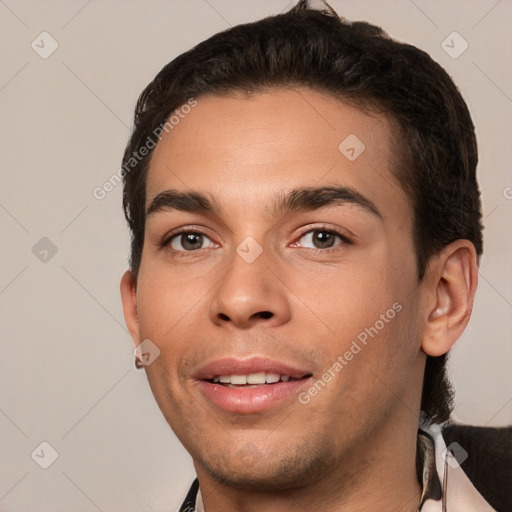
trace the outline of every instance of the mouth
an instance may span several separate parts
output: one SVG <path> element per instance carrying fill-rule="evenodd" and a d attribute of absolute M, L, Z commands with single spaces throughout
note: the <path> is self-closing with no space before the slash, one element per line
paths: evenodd
<path fill-rule="evenodd" d="M 230 358 L 216 361 L 205 366 L 197 374 L 195 378 L 204 397 L 213 405 L 228 412 L 243 414 L 250 414 L 264 411 L 278 405 L 284 401 L 292 399 L 304 388 L 312 377 L 312 372 L 307 369 L 303 369 L 272 360 L 260 358 L 254 358 L 243 360 Z"/>
<path fill-rule="evenodd" d="M 286 374 L 281 374 L 269 372 L 259 372 L 246 375 L 222 375 L 206 380 L 213 384 L 219 383 L 218 384 L 231 388 L 253 388 L 268 385 L 273 385 L 282 382 L 291 382 L 301 380 Z M 311 374 L 307 374 L 302 378 L 311 376 Z"/>

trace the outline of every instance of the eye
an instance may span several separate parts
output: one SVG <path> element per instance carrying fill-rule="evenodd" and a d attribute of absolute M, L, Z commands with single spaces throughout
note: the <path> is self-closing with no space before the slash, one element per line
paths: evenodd
<path fill-rule="evenodd" d="M 189 231 L 191 232 L 183 232 L 176 234 L 170 238 L 168 242 L 173 250 L 178 251 L 193 251 L 206 248 L 216 247 L 217 245 L 208 237 L 202 233 Z"/>
<path fill-rule="evenodd" d="M 327 249 L 339 245 L 344 242 L 349 242 L 344 236 L 332 231 L 322 230 L 311 230 L 303 235 L 299 240 L 299 246 L 314 249 Z"/>

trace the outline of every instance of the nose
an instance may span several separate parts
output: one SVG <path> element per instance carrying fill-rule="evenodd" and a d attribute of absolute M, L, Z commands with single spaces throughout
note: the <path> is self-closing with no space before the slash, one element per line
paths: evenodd
<path fill-rule="evenodd" d="M 213 323 L 220 326 L 231 326 L 243 329 L 247 329 L 259 324 L 263 326 L 278 326 L 287 322 L 290 318 L 290 305 L 286 287 L 269 265 L 269 261 L 264 252 L 254 261 L 249 263 L 237 254 L 233 255 L 230 268 L 214 289 L 211 297 L 210 308 L 210 317 Z"/>

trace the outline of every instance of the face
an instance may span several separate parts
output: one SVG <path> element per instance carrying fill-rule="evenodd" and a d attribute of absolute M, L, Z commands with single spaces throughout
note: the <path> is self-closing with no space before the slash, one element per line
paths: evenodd
<path fill-rule="evenodd" d="M 160 141 L 153 153 L 147 179 L 147 215 L 143 253 L 136 288 L 138 318 L 132 330 L 136 343 L 149 338 L 161 353 L 146 369 L 152 391 L 167 421 L 193 458 L 199 475 L 208 472 L 220 481 L 248 488 L 282 489 L 304 485 L 355 458 L 369 462 L 368 445 L 417 414 L 421 385 L 419 308 L 420 292 L 412 235 L 412 208 L 392 172 L 392 128 L 384 117 L 366 114 L 327 95 L 306 89 L 275 90 L 250 96 L 200 97 L 196 106 Z"/>

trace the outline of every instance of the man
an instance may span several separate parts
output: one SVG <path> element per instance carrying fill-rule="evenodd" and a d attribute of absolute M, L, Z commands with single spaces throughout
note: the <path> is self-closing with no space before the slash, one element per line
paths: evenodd
<path fill-rule="evenodd" d="M 136 107 L 135 128 L 124 156 L 124 208 L 132 234 L 131 269 L 122 277 L 121 290 L 126 321 L 136 346 L 137 365 L 144 368 L 161 412 L 192 457 L 198 477 L 180 510 L 231 511 L 416 511 L 491 511 L 503 506 L 503 495 L 488 483 L 477 491 L 478 469 L 469 478 L 462 468 L 474 436 L 458 442 L 468 431 L 451 426 L 449 444 L 441 434 L 449 419 L 452 395 L 444 368 L 446 355 L 468 324 L 477 283 L 477 260 L 482 251 L 479 193 L 475 174 L 477 155 L 474 128 L 465 103 L 447 73 L 419 49 L 392 40 L 376 26 L 343 21 L 327 6 L 318 12 L 302 0 L 292 11 L 218 34 L 167 64 L 142 94 Z"/>

